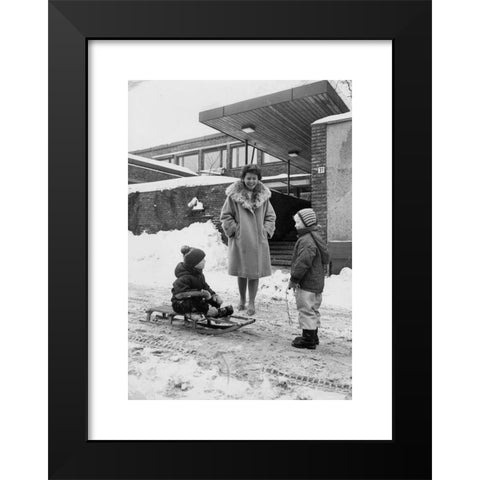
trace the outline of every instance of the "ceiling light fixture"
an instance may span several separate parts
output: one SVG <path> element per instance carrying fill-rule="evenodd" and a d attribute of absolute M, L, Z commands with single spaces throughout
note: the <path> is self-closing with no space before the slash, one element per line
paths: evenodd
<path fill-rule="evenodd" d="M 293 158 L 298 157 L 299 153 L 299 151 L 297 150 L 292 150 L 288 152 L 288 155 Z"/>
<path fill-rule="evenodd" d="M 250 124 L 248 125 L 242 126 L 241 130 L 246 133 L 251 133 L 255 132 L 255 126 Z"/>

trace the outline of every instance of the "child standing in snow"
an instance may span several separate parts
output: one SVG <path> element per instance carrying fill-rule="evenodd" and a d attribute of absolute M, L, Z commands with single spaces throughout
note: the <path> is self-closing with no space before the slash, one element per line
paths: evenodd
<path fill-rule="evenodd" d="M 292 258 L 291 273 L 288 289 L 294 289 L 298 313 L 298 319 L 303 336 L 297 337 L 293 340 L 292 345 L 297 348 L 315 349 L 319 343 L 318 334 L 318 328 L 320 324 L 320 316 L 319 309 L 321 304 L 324 285 L 325 270 L 330 261 L 327 247 L 321 236 L 315 212 L 310 208 L 305 208 L 295 214 L 294 219 L 298 235 L 298 239 L 295 245 Z"/>
<path fill-rule="evenodd" d="M 194 248 L 187 246 L 182 246 L 181 251 L 185 259 L 175 267 L 175 272 L 176 280 L 174 281 L 172 291 L 172 307 L 175 312 L 182 314 L 195 312 L 210 316 L 217 317 L 230 315 L 234 312 L 231 306 L 220 308 L 223 302 L 219 295 L 214 292 L 207 283 L 203 274 L 203 270 L 205 265 L 205 252 L 200 249 Z"/>

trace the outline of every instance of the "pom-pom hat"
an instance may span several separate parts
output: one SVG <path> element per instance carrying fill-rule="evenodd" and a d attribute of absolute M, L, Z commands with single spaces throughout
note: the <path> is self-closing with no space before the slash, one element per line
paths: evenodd
<path fill-rule="evenodd" d="M 190 267 L 194 267 L 200 263 L 204 259 L 206 255 L 204 251 L 200 249 L 186 246 L 181 247 L 181 252 L 184 256 L 184 263 Z"/>
<path fill-rule="evenodd" d="M 316 214 L 313 209 L 309 208 L 304 208 L 306 209 L 299 210 L 297 213 L 304 224 L 307 227 L 313 226 L 317 224 L 317 218 Z"/>

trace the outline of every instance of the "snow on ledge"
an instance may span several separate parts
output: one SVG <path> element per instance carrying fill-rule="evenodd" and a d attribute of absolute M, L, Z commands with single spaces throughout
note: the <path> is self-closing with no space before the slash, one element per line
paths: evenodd
<path fill-rule="evenodd" d="M 160 161 L 149 158 L 136 155 L 128 153 L 128 158 L 130 159 L 140 161 L 147 164 L 154 166 L 162 167 L 163 170 L 169 170 L 173 172 L 181 172 L 188 173 L 193 176 L 198 176 L 195 172 L 188 168 L 166 162 L 167 161 Z"/>
<path fill-rule="evenodd" d="M 311 125 L 327 123 L 331 124 L 332 123 L 337 123 L 347 121 L 352 119 L 352 112 L 350 111 L 345 113 L 334 115 L 328 116 L 320 119 L 312 123 Z"/>
<path fill-rule="evenodd" d="M 194 177 L 185 177 L 169 180 L 164 180 L 153 182 L 134 184 L 128 185 L 128 193 L 158 191 L 169 190 L 181 187 L 210 186 L 224 184 L 231 184 L 239 179 L 235 177 L 219 176 L 196 176 Z"/>
<path fill-rule="evenodd" d="M 280 179 L 286 179 L 289 177 L 288 176 L 285 172 L 284 174 L 280 174 L 272 176 L 264 176 L 262 177 L 262 181 L 268 181 Z M 307 177 L 311 175 L 309 173 L 306 173 L 302 174 L 294 174 L 290 175 L 290 179 L 291 178 Z"/>

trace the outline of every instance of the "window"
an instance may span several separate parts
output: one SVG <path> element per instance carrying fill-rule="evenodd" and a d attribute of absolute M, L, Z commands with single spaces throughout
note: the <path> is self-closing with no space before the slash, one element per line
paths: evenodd
<path fill-rule="evenodd" d="M 245 147 L 243 146 L 236 146 L 238 147 L 233 147 L 231 151 L 232 155 L 232 168 L 236 168 L 245 165 Z"/>
<path fill-rule="evenodd" d="M 220 168 L 227 168 L 226 161 L 226 149 L 218 149 L 216 150 L 204 151 L 204 170 L 212 170 Z"/>
<path fill-rule="evenodd" d="M 232 168 L 236 168 L 244 166 L 246 164 L 245 159 L 245 146 L 243 145 L 241 146 L 236 146 L 232 148 Z M 248 146 L 248 164 L 252 163 L 255 164 L 257 163 L 257 150 L 252 146 Z M 252 158 L 252 153 L 253 155 L 253 161 Z"/>
<path fill-rule="evenodd" d="M 263 158 L 263 163 L 267 163 L 280 162 L 281 160 L 265 152 L 264 151 Z"/>
<path fill-rule="evenodd" d="M 249 146 L 248 149 L 248 163 L 257 164 L 257 150 L 255 147 Z M 252 153 L 253 155 L 253 160 L 252 157 Z"/>
<path fill-rule="evenodd" d="M 198 161 L 198 155 L 196 152 L 195 154 L 191 154 L 177 157 L 179 158 L 179 165 L 188 168 L 194 172 L 198 172 L 199 168 Z"/>

